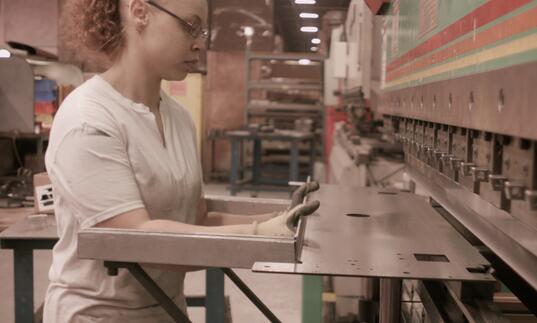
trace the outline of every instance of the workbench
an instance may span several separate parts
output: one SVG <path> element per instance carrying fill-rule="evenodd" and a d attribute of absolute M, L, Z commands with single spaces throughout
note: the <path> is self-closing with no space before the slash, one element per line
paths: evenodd
<path fill-rule="evenodd" d="M 305 143 L 309 145 L 309 175 L 313 175 L 313 168 L 315 156 L 315 138 L 313 133 L 305 133 L 294 131 L 285 131 L 265 132 L 240 130 L 226 132 L 225 137 L 231 142 L 231 160 L 230 191 L 231 195 L 235 195 L 239 191 L 243 189 L 257 190 L 264 184 L 266 189 L 275 185 L 281 185 L 277 190 L 281 190 L 283 185 L 288 191 L 288 181 L 300 181 L 299 156 L 299 147 L 300 143 Z M 285 180 L 263 177 L 262 156 L 262 143 L 268 141 L 275 141 L 290 142 L 291 146 L 289 154 L 289 169 L 288 178 Z M 241 164 L 241 148 L 246 141 L 253 141 L 253 151 L 252 172 L 251 179 L 241 178 L 242 169 Z"/>
<path fill-rule="evenodd" d="M 43 250 L 52 249 L 58 239 L 54 217 L 50 215 L 38 215 L 34 214 L 33 209 L 29 209 L 27 214 L 21 220 L 10 226 L 0 234 L 0 247 L 3 249 L 9 249 L 13 250 L 14 274 L 14 286 L 15 320 L 16 323 L 34 321 L 34 292 L 33 269 L 33 254 L 34 250 Z"/>

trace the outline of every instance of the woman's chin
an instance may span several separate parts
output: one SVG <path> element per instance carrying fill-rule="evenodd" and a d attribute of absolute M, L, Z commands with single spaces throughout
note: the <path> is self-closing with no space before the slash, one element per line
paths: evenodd
<path fill-rule="evenodd" d="M 189 72 L 187 71 L 177 71 L 170 75 L 166 75 L 162 78 L 165 80 L 170 81 L 183 81 L 187 76 Z"/>

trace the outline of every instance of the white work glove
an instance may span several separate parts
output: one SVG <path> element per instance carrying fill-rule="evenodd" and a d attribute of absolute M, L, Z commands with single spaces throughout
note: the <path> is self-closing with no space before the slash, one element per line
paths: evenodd
<path fill-rule="evenodd" d="M 288 209 L 290 210 L 291 209 L 302 203 L 303 203 L 304 199 L 305 196 L 310 193 L 318 190 L 320 186 L 318 182 L 314 181 L 306 183 L 303 184 L 294 191 L 291 198 L 291 203 Z"/>
<path fill-rule="evenodd" d="M 268 236 L 293 236 L 295 233 L 296 227 L 301 216 L 306 216 L 314 213 L 320 206 L 320 201 L 313 200 L 315 201 L 310 201 L 304 204 L 300 204 L 292 208 L 278 213 L 275 217 L 263 222 L 259 223 L 254 222 L 254 234 Z"/>

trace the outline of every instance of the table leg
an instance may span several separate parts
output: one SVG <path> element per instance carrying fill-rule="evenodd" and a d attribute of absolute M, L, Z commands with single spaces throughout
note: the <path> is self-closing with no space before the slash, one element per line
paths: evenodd
<path fill-rule="evenodd" d="M 239 174 L 239 156 L 240 158 L 239 144 L 238 140 L 234 139 L 231 139 L 231 163 L 230 186 L 230 194 L 232 195 L 236 195 L 238 188 L 237 190 L 237 185 Z"/>
<path fill-rule="evenodd" d="M 260 310 L 271 323 L 282 323 L 272 312 L 255 294 L 240 278 L 234 271 L 228 268 L 222 268 L 223 273 L 235 284 L 254 305 Z"/>
<path fill-rule="evenodd" d="M 40 172 L 45 171 L 44 158 L 44 140 L 42 136 L 40 136 L 37 141 L 37 145 L 36 158 L 38 162 L 38 166 L 37 166 Z"/>
<path fill-rule="evenodd" d="M 322 305 L 323 281 L 322 276 L 308 275 L 304 275 L 302 279 L 303 280 L 302 295 L 302 323 L 322 323 Z"/>
<path fill-rule="evenodd" d="M 314 178 L 314 174 L 315 156 L 315 143 L 314 139 L 311 139 L 310 142 L 310 154 L 309 159 L 310 157 L 310 162 L 309 173 L 312 178 Z"/>
<path fill-rule="evenodd" d="M 15 304 L 15 322 L 20 323 L 33 322 L 34 305 L 33 272 L 33 249 L 29 248 L 14 248 L 14 282 Z"/>
<path fill-rule="evenodd" d="M 225 323 L 225 306 L 224 283 L 224 273 L 220 269 L 214 268 L 206 269 L 206 323 Z"/>
<path fill-rule="evenodd" d="M 380 323 L 400 323 L 401 305 L 401 293 L 402 279 L 397 279 L 381 278 L 380 281 L 380 297 L 379 320 Z"/>
<path fill-rule="evenodd" d="M 290 162 L 290 167 L 289 180 L 292 181 L 298 181 L 299 173 L 299 151 L 298 142 L 297 140 L 293 140 L 291 141 Z"/>
<path fill-rule="evenodd" d="M 253 155 L 254 153 L 253 167 L 252 180 L 253 184 L 258 184 L 259 180 L 261 177 L 261 157 L 262 151 L 261 140 L 259 139 L 254 139 L 254 146 Z"/>

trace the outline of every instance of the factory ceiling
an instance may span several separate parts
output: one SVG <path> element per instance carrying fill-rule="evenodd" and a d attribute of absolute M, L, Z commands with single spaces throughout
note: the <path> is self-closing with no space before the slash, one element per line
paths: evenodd
<path fill-rule="evenodd" d="M 244 32 L 244 27 L 252 27 L 254 31 L 250 48 L 255 51 L 271 51 L 280 47 L 281 50 L 299 52 L 305 51 L 309 52 L 313 46 L 320 47 L 310 41 L 315 38 L 322 38 L 323 16 L 330 12 L 345 12 L 349 6 L 350 0 L 224 0 L 210 0 L 211 20 L 211 36 L 210 49 L 215 50 L 244 50 L 246 43 Z M 318 32 L 302 32 L 300 27 L 318 27 Z M 317 18 L 301 18 L 301 14 L 317 15 Z M 278 40 L 273 38 L 278 34 L 281 38 L 281 46 L 278 45 Z M 301 4 L 296 2 L 315 2 L 315 4 Z"/>
<path fill-rule="evenodd" d="M 321 32 L 322 26 L 322 19 L 325 14 L 331 11 L 346 11 L 349 6 L 350 0 L 316 0 L 314 4 L 298 4 L 296 0 L 274 0 L 274 26 L 276 33 L 282 35 L 285 51 L 310 51 L 311 47 L 317 45 L 310 42 L 314 38 L 322 38 L 319 32 L 310 33 L 301 31 L 301 27 L 306 26 L 317 27 Z M 319 18 L 315 19 L 301 18 L 300 13 L 309 13 L 318 14 Z"/>

